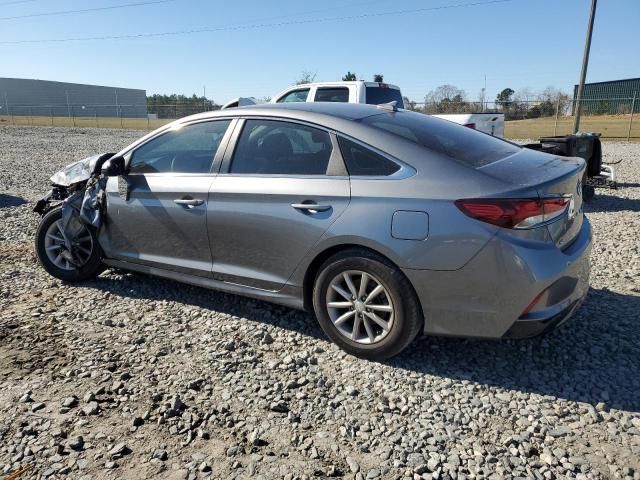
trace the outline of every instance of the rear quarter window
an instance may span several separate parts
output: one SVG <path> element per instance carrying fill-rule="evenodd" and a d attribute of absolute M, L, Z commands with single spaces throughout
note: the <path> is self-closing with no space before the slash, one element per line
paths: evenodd
<path fill-rule="evenodd" d="M 411 112 L 400 112 L 396 113 L 376 115 L 364 118 L 362 123 L 398 136 L 453 159 L 473 168 L 478 168 L 517 153 L 521 148 L 509 142 L 495 137 L 445 120 L 439 119 L 423 114 Z"/>
<path fill-rule="evenodd" d="M 389 176 L 400 170 L 400 166 L 394 162 L 360 144 L 343 137 L 338 137 L 339 146 L 348 171 L 349 175 L 354 176 Z"/>

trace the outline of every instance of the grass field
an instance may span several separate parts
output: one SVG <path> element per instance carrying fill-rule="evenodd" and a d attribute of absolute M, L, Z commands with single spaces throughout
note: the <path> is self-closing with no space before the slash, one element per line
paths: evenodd
<path fill-rule="evenodd" d="M 153 130 L 174 120 L 172 119 L 163 119 L 149 120 L 145 118 L 89 117 L 78 117 L 22 116 L 0 116 L 0 125 L 21 125 L 44 126 L 75 127 L 122 128 L 128 129 Z"/>
<path fill-rule="evenodd" d="M 19 125 L 81 127 L 120 128 L 147 130 L 153 130 L 173 120 L 163 119 L 151 120 L 136 118 L 95 117 L 70 117 L 20 116 L 0 116 L 0 125 Z M 522 139 L 526 138 L 535 139 L 544 136 L 570 134 L 573 126 L 573 117 L 559 117 L 556 129 L 554 117 L 545 117 L 545 118 L 511 121 L 506 122 L 504 135 L 508 138 Z M 603 138 L 620 139 L 626 139 L 629 127 L 630 115 L 608 116 L 582 116 L 581 125 L 581 130 L 601 133 Z M 640 115 L 636 115 L 632 125 L 631 138 L 637 141 L 640 137 Z"/>
<path fill-rule="evenodd" d="M 573 128 L 573 117 L 560 117 L 555 128 L 555 117 L 549 117 L 533 119 L 512 121 L 505 122 L 505 134 L 507 138 L 521 139 L 525 138 L 536 139 L 542 136 L 563 135 L 571 133 Z M 603 115 L 599 116 L 582 116 L 580 126 L 580 131 L 597 132 L 602 133 L 602 138 L 621 139 L 626 139 L 629 129 L 630 115 L 624 115 L 610 116 Z M 640 115 L 634 115 L 630 139 L 640 139 Z"/>

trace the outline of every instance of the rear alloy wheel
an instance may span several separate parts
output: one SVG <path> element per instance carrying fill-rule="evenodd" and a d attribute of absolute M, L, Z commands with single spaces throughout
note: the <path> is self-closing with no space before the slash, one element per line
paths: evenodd
<path fill-rule="evenodd" d="M 62 208 L 56 208 L 45 215 L 39 224 L 36 235 L 36 252 L 39 262 L 48 273 L 61 280 L 68 282 L 78 282 L 96 278 L 104 269 L 100 256 L 100 250 L 94 230 L 83 224 L 70 243 L 72 251 L 69 250 L 62 227 Z"/>
<path fill-rule="evenodd" d="M 350 250 L 331 257 L 322 266 L 316 280 L 314 291 L 314 309 L 319 322 L 326 334 L 343 349 L 356 356 L 372 359 L 383 359 L 388 358 L 400 352 L 414 339 L 423 323 L 418 303 L 412 287 L 401 271 L 381 257 L 365 250 Z"/>
<path fill-rule="evenodd" d="M 344 337 L 358 343 L 370 345 L 379 342 L 387 336 L 393 327 L 394 315 L 394 310 L 390 295 L 381 282 L 372 275 L 366 272 L 357 270 L 351 270 L 340 273 L 333 278 L 327 291 L 326 299 L 327 311 L 334 326 Z"/>

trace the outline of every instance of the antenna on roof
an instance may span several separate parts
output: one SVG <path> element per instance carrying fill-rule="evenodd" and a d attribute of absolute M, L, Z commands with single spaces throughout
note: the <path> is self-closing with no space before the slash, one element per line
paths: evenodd
<path fill-rule="evenodd" d="M 398 112 L 397 102 L 396 100 L 385 103 L 377 105 L 377 108 L 386 110 L 394 112 Z"/>

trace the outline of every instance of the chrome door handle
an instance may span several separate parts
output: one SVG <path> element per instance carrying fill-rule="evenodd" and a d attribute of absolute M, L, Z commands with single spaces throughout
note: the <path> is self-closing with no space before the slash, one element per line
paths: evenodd
<path fill-rule="evenodd" d="M 204 200 L 198 199 L 176 199 L 175 198 L 174 203 L 191 208 L 204 204 Z"/>
<path fill-rule="evenodd" d="M 331 205 L 323 205 L 315 203 L 295 203 L 290 206 L 298 210 L 305 210 L 311 213 L 315 213 L 331 209 Z"/>

